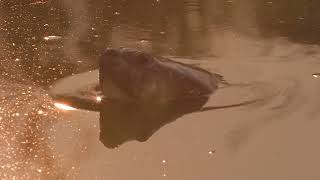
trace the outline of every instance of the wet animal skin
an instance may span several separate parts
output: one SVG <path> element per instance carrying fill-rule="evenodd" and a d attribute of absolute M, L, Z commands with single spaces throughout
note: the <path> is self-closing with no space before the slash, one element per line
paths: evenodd
<path fill-rule="evenodd" d="M 163 104 L 188 99 L 207 98 L 218 88 L 218 84 L 222 81 L 222 75 L 214 74 L 195 66 L 176 62 L 166 58 L 153 56 L 147 53 L 125 48 L 120 49 L 106 49 L 102 54 L 100 58 L 100 63 L 99 80 L 102 92 L 105 97 L 111 99 L 116 99 L 122 101 L 132 101 L 144 103 L 156 103 Z"/>

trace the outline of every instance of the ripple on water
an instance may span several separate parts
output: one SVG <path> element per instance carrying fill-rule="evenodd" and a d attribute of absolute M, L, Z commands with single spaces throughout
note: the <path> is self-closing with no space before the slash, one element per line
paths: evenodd
<path fill-rule="evenodd" d="M 312 64 L 294 63 L 285 62 L 287 63 L 281 63 L 274 61 L 276 62 L 260 63 L 253 63 L 250 65 L 245 65 L 249 68 L 252 68 L 260 70 L 254 79 L 252 88 L 250 89 L 250 93 L 255 94 L 255 97 L 260 97 L 264 99 L 260 104 L 258 103 L 248 111 L 248 115 L 238 119 L 242 119 L 235 127 L 226 134 L 226 145 L 230 151 L 237 151 L 244 145 L 249 142 L 251 137 L 261 129 L 276 123 L 287 121 L 295 121 L 306 120 L 295 118 L 299 115 L 308 118 L 311 112 L 317 108 L 314 105 L 314 94 L 313 92 L 316 87 L 316 85 L 310 76 L 306 76 L 313 70 L 317 68 Z"/>

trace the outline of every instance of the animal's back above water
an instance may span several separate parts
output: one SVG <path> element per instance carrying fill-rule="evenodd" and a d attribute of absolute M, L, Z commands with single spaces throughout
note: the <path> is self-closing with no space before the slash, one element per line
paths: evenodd
<path fill-rule="evenodd" d="M 52 85 L 49 93 L 55 100 L 77 108 L 98 111 L 101 107 L 101 102 L 97 100 L 97 95 L 106 99 L 120 101 L 125 103 L 130 102 L 147 104 L 164 105 L 171 103 L 194 103 L 198 106 L 205 103 L 213 92 L 217 89 L 218 85 L 222 80 L 222 76 L 210 72 L 195 66 L 178 62 L 162 57 L 157 57 L 143 52 L 125 49 L 108 49 L 102 55 L 100 59 L 100 69 L 75 75 L 61 79 Z"/>
<path fill-rule="evenodd" d="M 218 85 L 222 80 L 222 76 L 210 72 L 195 66 L 178 62 L 162 57 L 158 57 L 142 52 L 129 49 L 107 49 L 100 58 L 100 83 L 105 96 L 111 98 L 124 100 L 125 98 L 134 100 L 135 101 L 141 101 L 165 103 L 172 101 L 187 99 L 207 98 L 217 89 Z M 110 92 L 111 89 L 116 90 L 118 93 Z"/>

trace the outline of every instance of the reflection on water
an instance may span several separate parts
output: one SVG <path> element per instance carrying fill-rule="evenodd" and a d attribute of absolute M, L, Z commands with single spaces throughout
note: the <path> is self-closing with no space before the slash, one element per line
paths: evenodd
<path fill-rule="evenodd" d="M 125 142 L 132 140 L 136 140 L 142 142 L 146 141 L 159 129 L 166 124 L 174 121 L 185 114 L 200 110 L 203 104 L 203 100 L 199 100 L 192 102 L 188 101 L 179 103 L 163 105 L 156 105 L 140 104 L 112 102 L 103 103 L 101 112 L 100 113 L 100 140 L 105 146 L 109 148 L 113 148 L 117 147 Z"/>
<path fill-rule="evenodd" d="M 76 110 L 76 108 L 69 106 L 65 104 L 56 102 L 55 104 L 54 102 L 55 107 L 57 107 L 59 109 L 68 111 L 75 110 Z"/>
<path fill-rule="evenodd" d="M 80 0 L 76 2 L 71 0 L 1 0 L 0 5 L 0 69 L 1 73 L 0 108 L 0 179 L 103 179 L 107 178 L 120 179 L 159 179 L 164 177 L 172 179 L 236 179 L 317 179 L 318 143 L 312 140 L 317 134 L 318 120 L 320 115 L 317 109 L 320 105 L 318 96 L 319 84 L 317 80 L 319 69 L 319 2 L 302 0 L 293 2 L 288 0 L 270 1 L 176 0 L 102 1 Z M 209 102 L 210 106 L 238 102 L 253 97 L 262 97 L 268 100 L 260 104 L 238 109 L 200 113 L 189 115 L 163 129 L 161 133 L 156 133 L 145 145 L 129 143 L 119 150 L 109 152 L 97 141 L 99 134 L 99 124 L 97 115 L 93 113 L 74 111 L 61 111 L 54 107 L 53 102 L 46 93 L 51 84 L 60 78 L 97 68 L 98 64 L 97 58 L 105 47 L 120 47 L 130 47 L 162 55 L 175 56 L 178 60 L 198 63 L 204 68 L 223 75 L 231 82 L 240 83 L 251 83 L 255 85 L 244 88 L 239 87 L 219 90 Z M 208 157 L 212 149 L 216 149 L 214 156 Z M 160 163 L 166 158 L 166 164 Z"/>

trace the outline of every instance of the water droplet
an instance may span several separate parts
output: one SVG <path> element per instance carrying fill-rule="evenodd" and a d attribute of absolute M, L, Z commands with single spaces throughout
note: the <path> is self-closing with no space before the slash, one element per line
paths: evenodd
<path fill-rule="evenodd" d="M 102 97 L 98 96 L 97 95 L 96 100 L 97 102 L 101 102 L 102 101 Z"/>
<path fill-rule="evenodd" d="M 116 12 L 118 11 L 114 12 L 115 15 L 120 15 L 120 12 Z"/>
<path fill-rule="evenodd" d="M 162 163 L 166 163 L 166 160 L 162 160 Z"/>
<path fill-rule="evenodd" d="M 207 153 L 210 155 L 211 155 L 215 153 L 215 150 L 212 150 Z"/>

